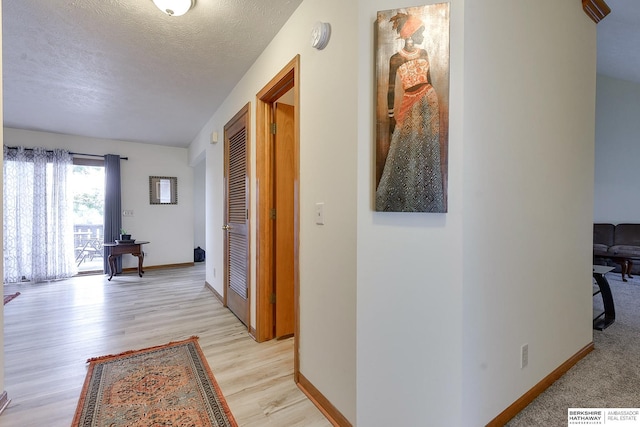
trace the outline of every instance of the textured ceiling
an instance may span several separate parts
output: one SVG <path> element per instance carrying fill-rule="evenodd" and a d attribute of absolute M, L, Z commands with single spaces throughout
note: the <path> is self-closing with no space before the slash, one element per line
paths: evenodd
<path fill-rule="evenodd" d="M 187 147 L 228 94 L 298 6 L 303 0 L 197 0 L 194 8 L 182 17 L 170 17 L 159 11 L 151 0 L 3 0 L 3 47 L 4 123 L 6 127 Z"/>
<path fill-rule="evenodd" d="M 157 9 L 151 0 L 3 0 L 4 126 L 109 139 L 115 139 L 186 147 L 297 7 L 303 0 L 197 0 L 195 8 L 182 17 L 168 17 Z M 613 12 L 598 24 L 598 73 L 640 84 L 640 0 L 606 0 Z"/>

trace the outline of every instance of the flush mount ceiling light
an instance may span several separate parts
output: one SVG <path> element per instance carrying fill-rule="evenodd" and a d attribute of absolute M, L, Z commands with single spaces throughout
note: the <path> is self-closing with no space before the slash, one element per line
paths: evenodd
<path fill-rule="evenodd" d="M 154 4 L 163 12 L 170 16 L 179 16 L 183 15 L 189 11 L 195 4 L 195 0 L 153 0 Z"/>

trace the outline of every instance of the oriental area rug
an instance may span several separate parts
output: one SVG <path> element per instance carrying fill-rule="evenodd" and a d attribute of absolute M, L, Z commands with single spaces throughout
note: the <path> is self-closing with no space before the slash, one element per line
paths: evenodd
<path fill-rule="evenodd" d="M 191 426 L 236 427 L 236 422 L 197 342 L 197 336 L 185 340 L 150 348 L 90 359 L 88 371 L 71 427 L 98 426 Z"/>
<path fill-rule="evenodd" d="M 9 302 L 15 298 L 20 295 L 20 292 L 16 292 L 16 293 L 8 295 L 4 295 L 4 305 L 5 305 Z"/>

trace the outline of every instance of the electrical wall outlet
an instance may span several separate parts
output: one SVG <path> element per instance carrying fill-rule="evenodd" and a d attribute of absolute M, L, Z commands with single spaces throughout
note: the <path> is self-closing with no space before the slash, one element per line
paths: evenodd
<path fill-rule="evenodd" d="M 521 347 L 521 369 L 524 369 L 528 364 L 528 344 L 523 344 Z"/>
<path fill-rule="evenodd" d="M 325 224 L 324 219 L 324 202 L 320 202 L 315 204 L 315 223 L 318 225 L 323 225 Z"/>

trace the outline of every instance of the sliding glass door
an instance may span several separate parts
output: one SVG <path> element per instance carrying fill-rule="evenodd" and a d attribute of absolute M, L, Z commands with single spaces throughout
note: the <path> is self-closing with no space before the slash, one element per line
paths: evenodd
<path fill-rule="evenodd" d="M 75 158 L 74 162 L 72 180 L 73 200 L 74 236 L 75 258 L 79 273 L 103 272 L 104 212 L 104 196 L 105 180 L 104 163 L 102 159 L 98 160 Z"/>

